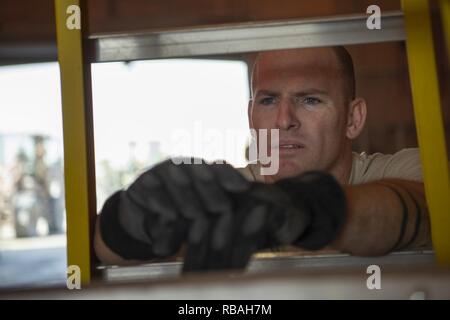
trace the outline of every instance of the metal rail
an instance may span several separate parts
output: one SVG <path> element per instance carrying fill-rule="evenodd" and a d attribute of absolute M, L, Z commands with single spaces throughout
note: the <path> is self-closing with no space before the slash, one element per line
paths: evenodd
<path fill-rule="evenodd" d="M 334 254 L 317 254 L 312 253 L 307 255 L 294 252 L 282 254 L 274 254 L 266 255 L 256 254 L 247 267 L 246 273 L 287 272 L 291 270 L 295 270 L 303 272 L 308 272 L 314 270 L 319 270 L 332 272 L 338 269 L 364 269 L 373 264 L 380 266 L 381 268 L 394 267 L 404 267 L 408 268 L 412 266 L 417 267 L 421 266 L 428 267 L 435 267 L 435 259 L 434 252 L 430 250 L 424 250 L 422 251 L 408 251 L 392 253 L 386 256 L 374 257 L 359 257 L 336 253 Z M 153 279 L 175 278 L 180 275 L 182 265 L 181 261 L 150 263 L 141 265 L 121 267 L 113 266 L 99 266 L 98 269 L 100 271 L 102 279 L 110 282 L 139 281 Z"/>
<path fill-rule="evenodd" d="M 405 40 L 403 13 L 395 11 L 382 15 L 382 30 L 369 30 L 366 26 L 367 15 L 350 15 L 311 19 L 292 20 L 280 22 L 266 22 L 239 24 L 233 24 L 211 27 L 175 30 L 140 32 L 125 34 L 114 34 L 92 35 L 89 38 L 94 51 L 91 62 L 102 62 L 181 57 L 222 54 L 229 54 L 279 49 L 298 48 L 397 41 Z"/>
<path fill-rule="evenodd" d="M 144 279 L 135 278 L 131 281 L 114 281 L 106 284 L 102 281 L 94 281 L 90 286 L 83 286 L 81 290 L 68 290 L 64 288 L 43 289 L 18 292 L 8 292 L 0 293 L 0 299 L 179 299 L 183 300 L 214 299 L 250 299 L 254 300 L 277 299 L 450 299 L 450 270 L 439 268 L 429 263 L 433 261 L 431 252 L 415 253 L 402 252 L 385 257 L 358 260 L 353 257 L 345 257 L 341 255 L 303 258 L 284 257 L 285 269 L 273 269 L 273 264 L 281 264 L 276 258 L 262 259 L 258 262 L 267 269 L 249 273 L 220 273 L 192 274 L 181 277 Z M 367 271 L 368 263 L 378 262 L 381 269 L 381 290 L 369 290 L 367 286 L 369 275 Z M 291 268 L 292 262 L 298 264 L 296 268 Z"/>

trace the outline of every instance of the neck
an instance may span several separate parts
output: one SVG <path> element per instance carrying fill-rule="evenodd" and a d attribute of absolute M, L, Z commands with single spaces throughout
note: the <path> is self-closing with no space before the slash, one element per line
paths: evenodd
<path fill-rule="evenodd" d="M 330 174 L 342 185 L 348 185 L 352 167 L 353 157 L 351 149 L 352 148 L 348 148 L 348 151 L 344 152 L 334 163 L 328 170 L 323 170 Z M 275 176 L 263 176 L 266 183 L 273 183 L 280 179 Z"/>
<path fill-rule="evenodd" d="M 331 168 L 328 172 L 335 177 L 338 182 L 342 185 L 347 185 L 349 182 L 351 172 L 352 168 L 353 157 L 351 149 L 349 149 L 347 153 L 346 151 L 339 160 L 336 162 L 335 166 Z"/>

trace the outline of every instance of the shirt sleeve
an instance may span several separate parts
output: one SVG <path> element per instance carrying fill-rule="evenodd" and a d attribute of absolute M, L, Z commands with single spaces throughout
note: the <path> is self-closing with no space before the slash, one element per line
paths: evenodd
<path fill-rule="evenodd" d="M 368 176 L 373 180 L 385 178 L 396 178 L 414 181 L 423 181 L 422 170 L 419 149 L 415 148 L 407 148 L 390 155 L 385 155 L 378 157 L 372 161 L 371 165 L 368 169 Z"/>

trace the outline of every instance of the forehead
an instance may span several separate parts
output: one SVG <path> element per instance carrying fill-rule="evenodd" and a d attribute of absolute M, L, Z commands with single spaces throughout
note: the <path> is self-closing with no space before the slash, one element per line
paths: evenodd
<path fill-rule="evenodd" d="M 340 72 L 340 66 L 336 55 L 331 48 L 312 48 L 310 49 L 300 49 L 276 51 L 260 53 L 257 58 L 253 72 L 252 79 L 253 89 L 281 89 L 285 87 L 289 87 L 318 86 L 322 89 L 330 90 L 334 87 L 337 80 L 341 79 Z"/>

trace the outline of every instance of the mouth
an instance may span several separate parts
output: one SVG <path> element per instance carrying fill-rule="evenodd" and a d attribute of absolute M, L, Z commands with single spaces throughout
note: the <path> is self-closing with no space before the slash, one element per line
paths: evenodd
<path fill-rule="evenodd" d="M 282 144 L 284 145 L 279 145 L 279 148 L 282 149 L 298 149 L 305 148 L 301 145 L 297 144 Z"/>
<path fill-rule="evenodd" d="M 305 148 L 306 147 L 302 144 L 297 142 L 287 141 L 280 141 L 279 145 L 274 146 L 274 149 L 278 148 L 280 154 L 289 154 L 297 152 Z"/>
<path fill-rule="evenodd" d="M 277 145 L 274 145 L 274 148 L 287 149 L 298 149 L 305 148 L 305 145 L 301 143 L 294 141 L 285 141 L 281 140 Z"/>

